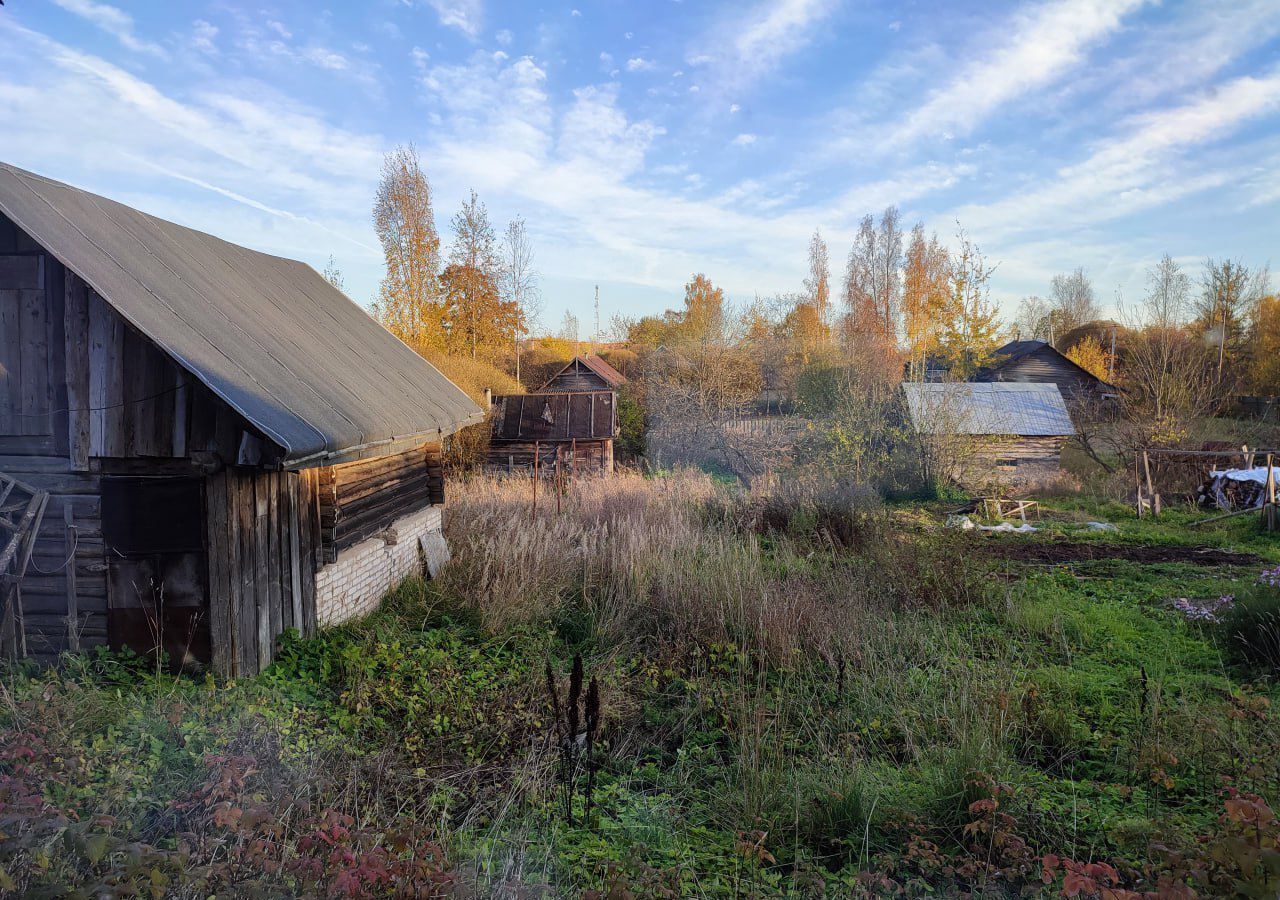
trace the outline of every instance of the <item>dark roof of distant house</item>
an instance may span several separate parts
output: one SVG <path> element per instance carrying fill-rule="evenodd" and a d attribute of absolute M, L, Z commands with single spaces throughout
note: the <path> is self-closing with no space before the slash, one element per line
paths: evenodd
<path fill-rule="evenodd" d="M 1047 436 L 1069 436 L 1076 433 L 1058 385 L 1051 383 L 959 382 L 955 383 L 907 382 L 902 385 L 913 424 L 920 432 L 936 434 Z"/>
<path fill-rule="evenodd" d="M 980 379 L 998 372 L 999 370 L 1033 354 L 1046 349 L 1084 376 L 1107 388 L 1112 386 L 1076 363 L 1047 342 L 1042 340 L 1020 340 L 1010 342 L 994 351 L 992 362 L 982 368 L 976 377 Z"/>
<path fill-rule="evenodd" d="M 1008 356 L 1010 360 L 1018 359 L 1051 345 L 1044 341 L 1034 340 L 1019 340 L 1010 342 L 994 351 L 996 355 Z"/>
<path fill-rule="evenodd" d="M 594 354 L 582 354 L 575 357 L 553 375 L 543 387 L 543 391 L 558 377 L 566 372 L 576 363 L 580 363 L 585 366 L 608 383 L 610 387 L 618 388 L 629 380 L 602 358 Z"/>
<path fill-rule="evenodd" d="M 483 418 L 481 410 L 436 368 L 380 326 L 364 311 L 306 264 L 251 250 L 146 214 L 105 198 L 0 162 L 0 210 L 81 278 L 125 319 L 284 450 L 286 464 L 305 464 L 379 445 L 442 436 Z"/>
<path fill-rule="evenodd" d="M 504 441 L 559 441 L 612 438 L 615 425 L 614 401 L 615 395 L 611 390 L 569 392 L 547 392 L 493 396 L 492 438 Z"/>

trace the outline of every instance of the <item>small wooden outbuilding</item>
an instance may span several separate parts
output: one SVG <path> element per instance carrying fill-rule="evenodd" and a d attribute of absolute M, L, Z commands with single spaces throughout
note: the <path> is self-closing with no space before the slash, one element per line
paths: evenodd
<path fill-rule="evenodd" d="M 560 473 L 579 474 L 602 474 L 614 471 L 613 442 L 619 431 L 617 390 L 628 382 L 625 377 L 599 356 L 587 354 L 574 357 L 535 393 L 496 396 L 492 398 L 490 447 L 487 458 L 487 469 L 502 473 L 535 470 L 541 475 L 551 476 L 559 465 Z"/>
<path fill-rule="evenodd" d="M 0 163 L 0 471 L 49 494 L 48 507 L 16 599 L 3 611 L 8 651 L 52 662 L 60 652 L 106 644 L 146 652 L 165 649 L 172 664 L 236 675 L 255 674 L 272 660 L 277 636 L 290 627 L 304 633 L 373 610 L 383 593 L 406 575 L 443 559 L 441 442 L 458 428 L 482 420 L 482 412 L 463 392 L 306 265 L 247 249 L 11 166 Z"/>
<path fill-rule="evenodd" d="M 1008 343 L 995 351 L 992 362 L 977 372 L 972 380 L 981 382 L 1056 384 L 1063 398 L 1069 403 L 1095 402 L 1117 397 L 1118 389 L 1077 364 L 1047 342 L 1039 340 L 1020 340 Z"/>
<path fill-rule="evenodd" d="M 1053 383 L 930 383 L 910 382 L 902 384 L 912 425 L 934 451 L 950 477 L 967 486 L 978 487 L 994 483 L 1031 484 L 1057 475 L 1061 469 L 1061 451 L 1067 440 L 1076 433 L 1059 388 Z"/>
<path fill-rule="evenodd" d="M 492 430 L 487 465 L 491 471 L 510 473 L 537 468 L 540 475 L 551 476 L 559 463 L 562 474 L 608 474 L 614 470 L 613 442 L 618 432 L 616 392 L 605 390 L 507 395 L 493 397 Z"/>

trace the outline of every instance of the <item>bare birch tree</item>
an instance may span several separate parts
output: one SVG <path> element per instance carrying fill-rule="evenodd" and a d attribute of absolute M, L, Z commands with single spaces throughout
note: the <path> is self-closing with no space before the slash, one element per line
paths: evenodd
<path fill-rule="evenodd" d="M 505 299 L 515 305 L 518 318 L 513 334 L 515 377 L 519 381 L 521 373 L 521 338 L 535 327 L 541 311 L 542 301 L 538 285 L 538 275 L 534 267 L 534 256 L 531 242 L 527 233 L 525 220 L 518 216 L 509 223 L 504 233 L 502 243 L 503 266 L 502 275 L 502 288 Z"/>
<path fill-rule="evenodd" d="M 804 283 L 808 301 L 812 304 L 820 323 L 829 324 L 830 309 L 829 260 L 828 246 L 819 231 L 815 230 L 809 245 L 809 274 Z"/>
<path fill-rule="evenodd" d="M 1074 328 L 1098 318 L 1099 314 L 1092 284 L 1082 267 L 1070 273 L 1055 275 L 1051 282 L 1051 292 L 1052 308 L 1049 325 L 1051 343 Z"/>

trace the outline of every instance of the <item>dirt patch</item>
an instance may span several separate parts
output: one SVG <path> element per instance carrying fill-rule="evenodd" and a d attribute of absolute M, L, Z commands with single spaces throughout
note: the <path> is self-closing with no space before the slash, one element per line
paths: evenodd
<path fill-rule="evenodd" d="M 1123 560 L 1146 564 L 1181 563 L 1205 566 L 1251 566 L 1260 564 L 1263 560 L 1254 554 L 1209 547 L 1160 547 L 1084 542 L 1016 542 L 993 541 L 987 544 L 987 552 L 1002 558 L 1025 562 L 1052 564 L 1094 560 Z"/>

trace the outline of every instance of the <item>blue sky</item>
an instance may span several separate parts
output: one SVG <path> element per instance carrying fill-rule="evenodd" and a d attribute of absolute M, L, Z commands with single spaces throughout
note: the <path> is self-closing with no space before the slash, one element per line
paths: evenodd
<path fill-rule="evenodd" d="M 998 267 L 992 292 L 1010 315 L 1022 295 L 1046 292 L 1053 273 L 1085 266 L 1104 304 L 1138 299 L 1147 267 L 1166 251 L 1195 269 L 1210 254 L 1266 265 L 1280 249 L 1280 0 L 1084 0 L 880 3 L 869 0 L 571 0 L 563 5 L 479 0 L 372 0 L 364 3 L 9 0 L 0 12 L 0 158 L 244 244 L 321 266 L 332 253 L 355 300 L 369 302 L 380 276 L 380 255 L 368 216 L 382 154 L 401 141 L 417 144 L 432 182 L 441 233 L 471 187 L 479 192 L 498 228 L 517 213 L 529 221 L 546 300 L 545 324 L 554 328 L 569 307 L 589 326 L 592 284 L 602 285 L 602 316 L 645 314 L 678 304 L 684 280 L 701 270 L 739 299 L 800 289 L 813 229 L 827 237 L 837 279 L 858 219 L 890 204 L 948 237 L 958 219 Z"/>

